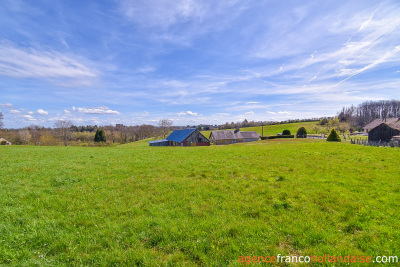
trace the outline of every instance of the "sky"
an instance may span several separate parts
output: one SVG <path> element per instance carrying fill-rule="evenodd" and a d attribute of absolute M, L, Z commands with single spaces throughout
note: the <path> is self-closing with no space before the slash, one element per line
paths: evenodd
<path fill-rule="evenodd" d="M 367 100 L 381 100 L 400 99 L 400 1 L 336 0 L 317 1 L 245 0 L 113 0 L 105 1 L 67 0 L 1 0 L 0 5 L 0 108 L 5 128 L 19 128 L 31 125 L 53 127 L 57 120 L 70 120 L 76 125 L 107 125 L 121 123 L 127 125 L 156 124 L 165 117 L 178 126 L 247 121 L 276 121 L 318 117 L 335 115 L 344 106 L 356 105 Z"/>

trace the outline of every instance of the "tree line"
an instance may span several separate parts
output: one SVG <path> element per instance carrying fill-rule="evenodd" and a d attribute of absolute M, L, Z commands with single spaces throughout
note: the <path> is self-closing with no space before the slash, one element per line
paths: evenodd
<path fill-rule="evenodd" d="M 379 101 L 366 101 L 362 103 L 357 106 L 343 107 L 341 111 L 338 114 L 338 118 L 340 122 L 346 122 L 350 124 L 352 128 L 358 129 L 362 129 L 366 125 L 376 119 L 396 118 L 400 118 L 400 101 L 396 100 L 383 100 Z"/>
<path fill-rule="evenodd" d="M 16 145 L 77 145 L 84 146 L 107 145 L 127 143 L 149 138 L 163 136 L 162 128 L 151 125 L 145 124 L 138 126 L 127 126 L 120 124 L 115 126 L 111 125 L 105 126 L 78 126 L 74 125 L 69 121 L 59 120 L 54 124 L 54 128 L 32 125 L 19 129 L 3 129 L 1 132 L 1 136 Z"/>
<path fill-rule="evenodd" d="M 277 122 L 278 121 L 249 121 L 245 119 L 241 122 L 235 122 L 237 123 L 231 122 L 227 122 L 224 124 L 212 126 L 208 126 L 209 130 L 214 129 L 222 130 L 225 129 L 245 128 L 248 127 L 265 126 L 269 125 L 286 124 L 290 123 L 307 122 L 319 121 L 323 119 L 331 119 L 334 117 L 322 117 L 324 118 L 319 118 L 299 119 L 293 119 L 281 121 Z M 206 130 L 208 129 L 204 129 L 202 130 Z"/>

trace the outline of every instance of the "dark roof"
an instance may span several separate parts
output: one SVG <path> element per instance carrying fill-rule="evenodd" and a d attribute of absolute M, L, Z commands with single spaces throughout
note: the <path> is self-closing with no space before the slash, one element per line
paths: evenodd
<path fill-rule="evenodd" d="M 257 132 L 253 131 L 239 132 L 235 133 L 235 131 L 231 130 L 228 130 L 224 131 L 213 131 L 210 133 L 214 136 L 215 140 L 237 139 L 248 139 L 253 138 L 258 139 L 260 136 Z"/>
<path fill-rule="evenodd" d="M 236 139 L 237 139 L 237 137 L 233 130 L 227 130 L 225 131 L 212 131 L 210 136 L 212 135 L 215 139 L 216 140 Z"/>
<path fill-rule="evenodd" d="M 174 130 L 165 140 L 172 141 L 180 143 L 182 142 L 194 132 L 197 130 L 194 128 L 189 128 L 191 129 Z"/>
<path fill-rule="evenodd" d="M 241 138 L 248 139 L 258 139 L 260 136 L 260 134 L 254 131 L 245 131 L 244 132 L 240 132 L 237 134 L 239 134 L 243 137 Z"/>
<path fill-rule="evenodd" d="M 168 141 L 169 140 L 163 139 L 161 140 L 149 141 L 149 144 L 158 143 L 160 143 Z"/>
<path fill-rule="evenodd" d="M 387 124 L 389 127 L 400 130 L 400 125 L 399 118 L 388 118 L 385 120 L 381 119 L 377 119 L 368 124 L 363 128 L 366 130 L 371 130 L 381 125 L 382 124 Z"/>

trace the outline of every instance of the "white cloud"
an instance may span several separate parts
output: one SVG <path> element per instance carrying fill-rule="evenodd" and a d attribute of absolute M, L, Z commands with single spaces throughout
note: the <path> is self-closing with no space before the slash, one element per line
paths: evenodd
<path fill-rule="evenodd" d="M 261 102 L 247 102 L 244 104 L 259 104 Z"/>
<path fill-rule="evenodd" d="M 22 117 L 26 119 L 26 120 L 31 122 L 36 121 L 36 119 L 30 115 L 23 115 Z"/>
<path fill-rule="evenodd" d="M 198 116 L 198 113 L 197 113 L 190 111 L 185 112 L 188 114 L 186 115 L 194 116 Z"/>
<path fill-rule="evenodd" d="M 93 79 L 97 77 L 96 71 L 86 66 L 78 60 L 71 57 L 52 50 L 37 50 L 33 48 L 21 48 L 9 42 L 2 41 L 0 44 L 0 75 L 21 78 L 44 78 L 56 83 L 70 82 L 74 85 L 87 85 L 91 84 Z"/>
<path fill-rule="evenodd" d="M 36 114 L 44 115 L 48 115 L 49 114 L 48 111 L 46 111 L 42 109 L 38 109 L 36 112 L 38 113 Z"/>
<path fill-rule="evenodd" d="M 79 113 L 92 114 L 121 114 L 120 112 L 112 110 L 105 106 L 102 106 L 98 107 L 80 108 L 79 107 L 77 108 L 73 107 L 73 110 L 75 110 L 79 112 Z"/>
<path fill-rule="evenodd" d="M 246 112 L 245 114 L 249 114 L 250 115 L 255 113 L 252 111 L 248 111 L 250 112 Z"/>
<path fill-rule="evenodd" d="M 19 114 L 20 112 L 20 111 L 13 109 L 9 111 L 11 112 L 9 113 L 15 114 Z"/>
<path fill-rule="evenodd" d="M 72 112 L 68 111 L 70 110 L 64 109 L 63 113 L 64 111 L 64 114 L 70 114 Z"/>
<path fill-rule="evenodd" d="M 199 114 L 195 112 L 189 111 L 185 111 L 187 112 L 178 112 L 177 115 L 180 116 L 187 116 L 185 115 L 192 116 L 198 116 Z"/>
<path fill-rule="evenodd" d="M 35 113 L 31 111 L 30 111 L 29 111 L 26 113 L 31 115 Z"/>
<path fill-rule="evenodd" d="M 286 111 L 277 111 L 279 112 L 265 111 L 269 114 L 274 114 L 272 115 L 280 114 L 278 115 L 292 114 L 290 112 Z"/>
<path fill-rule="evenodd" d="M 127 0 L 122 0 L 121 3 L 122 11 L 128 18 L 145 26 L 153 26 L 168 27 L 176 23 L 185 21 L 196 18 L 201 18 L 204 14 L 203 8 L 198 1 L 192 0 L 177 0 L 173 1 L 167 0 L 159 0 L 155 1 L 141 0 L 137 1 Z"/>
<path fill-rule="evenodd" d="M 12 104 L 8 103 L 0 103 L 0 108 L 11 108 L 14 106 Z"/>

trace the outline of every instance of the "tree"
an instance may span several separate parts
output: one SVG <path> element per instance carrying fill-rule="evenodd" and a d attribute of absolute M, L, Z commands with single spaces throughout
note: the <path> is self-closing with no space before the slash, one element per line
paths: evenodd
<path fill-rule="evenodd" d="M 328 137 L 327 136 L 327 141 L 336 141 L 340 142 L 341 140 L 340 136 L 339 135 L 335 129 L 336 128 L 333 128 L 330 133 Z"/>
<path fill-rule="evenodd" d="M 318 134 L 321 129 L 320 128 L 318 125 L 315 125 L 312 130 L 314 131 L 314 133 Z"/>
<path fill-rule="evenodd" d="M 305 128 L 306 127 L 300 127 L 297 132 L 296 135 L 297 138 L 306 138 L 307 136 L 307 132 Z"/>
<path fill-rule="evenodd" d="M 164 138 L 165 138 L 167 134 L 168 134 L 173 123 L 171 120 L 167 119 L 163 119 L 159 121 L 158 124 L 161 129 L 161 132 Z"/>
<path fill-rule="evenodd" d="M 21 130 L 18 132 L 18 136 L 22 144 L 29 144 L 31 140 L 32 137 L 29 131 L 29 130 L 24 129 L 26 130 Z"/>
<path fill-rule="evenodd" d="M 347 132 L 347 130 L 348 132 L 350 128 L 350 124 L 346 122 L 342 122 L 337 126 L 337 130 L 341 133 L 343 134 Z"/>
<path fill-rule="evenodd" d="M 94 139 L 95 142 L 106 142 L 106 137 L 105 133 L 103 129 L 98 129 L 96 132 Z"/>
<path fill-rule="evenodd" d="M 282 135 L 291 135 L 291 134 L 290 130 L 283 130 Z"/>
<path fill-rule="evenodd" d="M 62 120 L 58 120 L 54 125 L 56 129 L 58 135 L 63 141 L 65 146 L 67 145 L 69 140 L 70 140 L 72 135 L 71 126 L 73 125 L 71 121 Z"/>
<path fill-rule="evenodd" d="M 2 122 L 3 119 L 3 115 L 1 111 L 0 113 L 0 130 L 3 126 L 3 120 Z"/>

